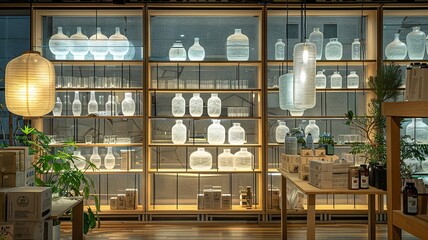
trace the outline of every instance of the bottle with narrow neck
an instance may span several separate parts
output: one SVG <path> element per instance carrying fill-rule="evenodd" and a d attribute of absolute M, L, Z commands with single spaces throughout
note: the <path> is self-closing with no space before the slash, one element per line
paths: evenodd
<path fill-rule="evenodd" d="M 104 159 L 104 164 L 106 169 L 110 169 L 108 170 L 114 169 L 115 165 L 115 158 L 112 151 L 112 147 L 107 147 L 107 153 Z"/>
<path fill-rule="evenodd" d="M 226 44 L 227 50 L 227 59 L 230 61 L 247 61 L 249 58 L 249 39 L 246 35 L 242 34 L 241 29 L 235 29 L 235 33 L 231 35 L 227 38 Z"/>
<path fill-rule="evenodd" d="M 96 34 L 92 35 L 89 39 L 90 44 L 89 45 L 89 49 L 90 53 L 94 56 L 94 60 L 105 60 L 106 56 L 108 53 L 108 37 L 103 34 L 102 34 L 100 26 L 95 29 L 97 30 Z"/>
<path fill-rule="evenodd" d="M 189 112 L 192 117 L 198 117 L 202 116 L 203 110 L 203 101 L 199 93 L 194 93 L 192 98 L 190 99 L 189 104 Z"/>
<path fill-rule="evenodd" d="M 174 98 L 172 99 L 171 103 L 172 115 L 175 117 L 181 117 L 185 115 L 185 108 L 186 102 L 184 98 L 182 97 L 182 93 L 176 93 Z"/>
<path fill-rule="evenodd" d="M 86 165 L 86 158 L 81 155 L 81 151 L 80 150 L 76 150 L 75 152 L 74 150 L 73 157 L 74 165 L 77 169 L 81 170 L 85 169 Z"/>
<path fill-rule="evenodd" d="M 314 120 L 309 120 L 309 126 L 308 124 L 305 128 L 305 138 L 308 138 L 308 134 L 310 133 L 312 137 L 313 141 L 313 143 L 317 143 L 319 140 L 319 135 L 320 131 L 318 126 L 316 125 L 316 121 Z"/>
<path fill-rule="evenodd" d="M 91 91 L 90 94 L 90 101 L 88 103 L 88 114 L 97 114 L 98 110 L 98 104 L 96 100 L 95 91 Z"/>
<path fill-rule="evenodd" d="M 220 120 L 215 119 L 212 124 L 208 127 L 207 132 L 208 137 L 208 142 L 209 144 L 220 145 L 224 143 L 225 141 L 225 128 L 220 124 Z"/>
<path fill-rule="evenodd" d="M 109 38 L 108 42 L 108 46 L 109 52 L 113 55 L 113 59 L 116 60 L 124 60 L 124 56 L 128 53 L 129 49 L 129 42 L 126 36 L 125 36 L 120 33 L 120 29 L 119 27 L 115 27 L 115 34 L 111 35 Z"/>
<path fill-rule="evenodd" d="M 125 93 L 125 97 L 121 104 L 122 112 L 124 116 L 133 116 L 135 113 L 135 102 L 132 98 L 132 93 Z"/>
<path fill-rule="evenodd" d="M 52 112 L 53 112 L 53 116 L 61 116 L 62 110 L 62 103 L 60 98 L 58 96 L 54 105 L 54 108 Z"/>
<path fill-rule="evenodd" d="M 316 84 L 316 88 L 318 89 L 322 89 L 326 88 L 326 77 L 323 72 L 324 71 L 317 71 L 316 77 L 315 78 Z"/>
<path fill-rule="evenodd" d="M 108 96 L 108 100 L 105 104 L 105 107 L 106 115 L 110 116 L 114 116 L 115 115 L 113 110 L 114 106 L 113 102 L 112 101 L 112 95 L 110 95 Z"/>
<path fill-rule="evenodd" d="M 219 117 L 221 113 L 221 100 L 218 96 L 218 94 L 212 93 L 210 98 L 208 99 L 207 106 L 207 111 L 209 116 L 212 117 Z"/>
<path fill-rule="evenodd" d="M 188 53 L 189 60 L 194 61 L 200 61 L 204 60 L 205 56 L 205 52 L 204 48 L 200 45 L 199 40 L 199 38 L 194 38 L 194 44 L 189 48 Z"/>
<path fill-rule="evenodd" d="M 230 149 L 224 149 L 222 153 L 218 155 L 218 166 L 219 170 L 224 171 L 229 171 L 233 170 L 233 160 L 234 156 L 231 152 Z"/>
<path fill-rule="evenodd" d="M 176 120 L 176 124 L 172 127 L 171 132 L 172 142 L 175 144 L 183 144 L 186 142 L 187 138 L 187 127 L 184 125 L 182 120 Z"/>
<path fill-rule="evenodd" d="M 241 127 L 240 123 L 233 123 L 233 125 L 228 131 L 228 140 L 230 144 L 237 145 L 241 145 L 245 143 L 245 130 Z"/>
<path fill-rule="evenodd" d="M 278 120 L 278 125 L 275 130 L 275 138 L 278 143 L 284 143 L 286 135 L 290 132 L 289 128 L 287 127 L 285 122 L 283 121 Z"/>
<path fill-rule="evenodd" d="M 55 55 L 55 59 L 58 60 L 66 60 L 66 56 L 69 52 L 70 48 L 70 44 L 69 37 L 63 33 L 63 28 L 59 26 L 58 29 L 58 33 L 52 36 L 49 40 L 49 48 L 51 52 Z"/>
<path fill-rule="evenodd" d="M 420 27 L 419 26 L 415 26 L 414 28 L 413 26 L 413 31 L 409 33 L 406 37 L 406 39 L 408 54 L 410 60 L 421 60 L 424 58 L 426 41 L 426 34 L 422 31 L 420 31 Z"/>
<path fill-rule="evenodd" d="M 317 52 L 316 56 L 316 60 L 321 60 L 323 51 L 323 41 L 324 37 L 322 31 L 321 33 L 319 28 L 315 28 L 314 27 L 313 32 L 310 33 L 309 38 L 310 42 L 314 43 L 316 46 L 316 52 Z"/>
<path fill-rule="evenodd" d="M 95 167 L 99 169 L 101 165 L 101 158 L 99 154 L 98 153 L 98 147 L 93 147 L 93 151 L 91 156 L 89 160 L 89 161 L 95 165 Z"/>
<path fill-rule="evenodd" d="M 385 55 L 388 60 L 402 60 L 406 58 L 407 54 L 407 45 L 403 42 L 399 40 L 399 33 L 395 33 L 394 36 L 394 40 L 387 45 L 385 49 Z"/>
<path fill-rule="evenodd" d="M 282 39 L 277 39 L 277 41 L 275 45 L 275 60 L 284 60 L 285 58 L 285 44 Z"/>
<path fill-rule="evenodd" d="M 86 55 L 89 51 L 89 44 L 88 37 L 82 33 L 82 31 L 81 27 L 77 27 L 77 32 L 70 37 L 70 52 L 73 56 L 75 61 L 76 60 L 84 60 Z"/>
<path fill-rule="evenodd" d="M 352 54 L 351 59 L 354 60 L 361 60 L 361 44 L 358 38 L 357 38 L 355 39 L 354 40 L 354 41 L 351 46 L 352 52 Z"/>
<path fill-rule="evenodd" d="M 81 102 L 79 98 L 79 92 L 77 91 L 75 91 L 74 102 L 73 100 L 72 106 L 72 110 L 73 116 L 80 116 L 82 111 L 82 106 Z"/>

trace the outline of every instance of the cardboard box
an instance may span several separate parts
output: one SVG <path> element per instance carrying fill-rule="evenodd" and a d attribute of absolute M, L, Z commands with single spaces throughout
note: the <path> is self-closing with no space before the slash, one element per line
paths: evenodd
<path fill-rule="evenodd" d="M 213 193 L 212 189 L 205 189 L 203 190 L 204 200 L 204 209 L 213 209 Z"/>
<path fill-rule="evenodd" d="M 216 210 L 220 210 L 222 206 L 222 194 L 221 187 L 219 186 L 213 186 L 212 195 L 213 199 L 213 203 L 212 208 Z"/>
<path fill-rule="evenodd" d="M 240 190 L 240 198 L 239 196 L 240 202 L 240 206 L 246 208 L 247 202 L 247 197 L 246 199 L 247 193 L 246 189 L 242 189 L 244 190 Z"/>
<path fill-rule="evenodd" d="M 301 149 L 300 150 L 300 156 L 303 157 L 310 157 L 314 156 L 314 153 L 312 149 L 308 148 L 303 148 Z"/>
<path fill-rule="evenodd" d="M 1 174 L 2 180 L 2 187 L 24 187 L 25 185 L 25 174 L 21 172 L 16 172 L 18 173 L 3 173 Z"/>
<path fill-rule="evenodd" d="M 231 210 L 232 208 L 232 198 L 231 194 L 222 194 L 221 197 L 222 203 L 222 207 L 220 207 L 224 210 Z"/>
<path fill-rule="evenodd" d="M 43 220 L 41 221 L 36 221 L 16 222 L 14 224 L 15 232 L 15 236 L 14 236 L 16 240 L 28 240 L 32 239 L 37 240 L 43 240 L 44 236 L 44 222 Z"/>
<path fill-rule="evenodd" d="M 131 160 L 132 156 L 135 156 L 135 150 L 133 149 L 131 150 L 120 150 L 121 156 L 121 166 L 120 164 L 121 170 L 129 170 L 131 167 Z"/>
<path fill-rule="evenodd" d="M 0 239 L 5 240 L 13 240 L 14 232 L 14 227 L 13 223 L 9 222 L 0 222 Z"/>
<path fill-rule="evenodd" d="M 126 189 L 126 209 L 137 209 L 138 207 L 138 190 L 136 189 Z"/>
<path fill-rule="evenodd" d="M 197 194 L 197 204 L 198 210 L 203 210 L 204 208 L 204 194 Z"/>
<path fill-rule="evenodd" d="M 310 169 L 312 169 L 320 171 L 324 171 L 331 172 L 332 170 L 332 165 L 333 163 L 325 161 L 319 160 L 311 160 L 309 163 Z"/>
<path fill-rule="evenodd" d="M 1 150 L 0 153 L 0 171 L 3 173 L 14 173 L 18 171 L 20 171 L 20 159 L 19 152 L 21 151 L 9 151 Z"/>
<path fill-rule="evenodd" d="M 325 148 L 316 148 L 318 149 L 314 149 L 314 156 L 319 157 L 319 156 L 323 157 L 326 156 L 326 152 Z"/>
<path fill-rule="evenodd" d="M 52 193 L 51 188 L 41 187 L 22 187 L 18 188 L 15 188 L 8 192 L 8 221 L 39 221 L 43 220 L 47 218 L 51 215 L 52 203 Z"/>
<path fill-rule="evenodd" d="M 4 222 L 8 221 L 7 216 L 7 209 L 8 205 L 7 204 L 7 194 L 9 191 L 13 189 L 14 188 L 0 188 L 0 222 Z"/>
<path fill-rule="evenodd" d="M 110 200 L 109 205 L 110 203 L 110 210 L 117 210 L 118 208 L 118 206 L 117 197 L 111 197 Z"/>
<path fill-rule="evenodd" d="M 117 197 L 117 209 L 126 209 L 126 194 L 118 194 Z"/>

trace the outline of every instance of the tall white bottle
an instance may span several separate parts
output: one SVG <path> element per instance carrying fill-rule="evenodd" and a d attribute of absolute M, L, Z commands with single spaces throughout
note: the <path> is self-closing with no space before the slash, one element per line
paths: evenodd
<path fill-rule="evenodd" d="M 189 60 L 194 61 L 200 61 L 204 60 L 205 56 L 205 52 L 204 48 L 200 45 L 199 40 L 199 38 L 194 38 L 194 44 L 189 48 L 188 53 Z"/>
<path fill-rule="evenodd" d="M 108 42 L 109 44 L 109 52 L 113 55 L 113 59 L 116 60 L 124 60 L 124 56 L 128 53 L 129 49 L 129 42 L 126 36 L 125 36 L 120 33 L 120 29 L 119 27 L 115 27 L 115 34 L 111 35 Z"/>
<path fill-rule="evenodd" d="M 275 138 L 278 143 L 284 143 L 286 135 L 290 132 L 289 128 L 287 127 L 285 122 L 283 121 L 278 120 L 278 125 L 275 130 Z"/>
<path fill-rule="evenodd" d="M 194 93 L 192 98 L 190 99 L 189 104 L 189 112 L 192 117 L 198 117 L 202 116 L 203 112 L 203 101 L 199 93 Z"/>
<path fill-rule="evenodd" d="M 54 105 L 54 108 L 52 112 L 53 112 L 53 116 L 61 116 L 62 110 L 62 103 L 60 98 L 58 96 L 57 99 Z"/>
<path fill-rule="evenodd" d="M 234 156 L 231 152 L 230 149 L 224 149 L 222 153 L 218 155 L 218 169 L 222 171 L 229 171 L 233 170 L 233 162 Z"/>
<path fill-rule="evenodd" d="M 424 58 L 425 50 L 426 34 L 422 31 L 420 31 L 420 26 L 415 26 L 417 27 L 413 27 L 413 31 L 409 33 L 406 37 L 407 49 L 410 60 L 421 60 Z"/>
<path fill-rule="evenodd" d="M 182 93 L 176 93 L 174 98 L 173 98 L 171 102 L 172 114 L 175 117 L 181 117 L 185 115 L 185 108 L 186 102 L 184 98 L 182 97 Z"/>
<path fill-rule="evenodd" d="M 98 153 L 98 147 L 93 147 L 93 152 L 89 160 L 92 163 L 99 169 L 101 165 L 101 158 L 99 154 Z"/>
<path fill-rule="evenodd" d="M 79 98 L 79 92 L 77 91 L 75 91 L 74 102 L 73 100 L 72 106 L 72 110 L 73 116 L 80 116 L 82 111 L 82 106 L 81 102 Z"/>
<path fill-rule="evenodd" d="M 207 112 L 210 117 L 219 117 L 221 113 L 221 100 L 216 93 L 212 93 L 210 98 L 208 99 L 207 104 Z"/>
<path fill-rule="evenodd" d="M 77 150 L 73 152 L 73 157 L 74 165 L 77 169 L 82 170 L 84 170 L 86 166 L 86 160 L 84 156 L 82 155 L 80 150 Z"/>
<path fill-rule="evenodd" d="M 113 169 L 114 169 L 115 165 L 115 158 L 112 151 L 112 147 L 107 147 L 107 153 L 104 159 L 104 164 L 105 168 L 110 170 Z"/>
<path fill-rule="evenodd" d="M 354 41 L 351 46 L 352 52 L 351 59 L 354 60 L 361 60 L 361 44 L 359 40 L 360 39 L 354 39 Z"/>
<path fill-rule="evenodd" d="M 208 127 L 207 132 L 207 139 L 209 144 L 218 145 L 224 144 L 225 140 L 225 128 L 220 124 L 220 120 L 215 119 L 212 124 Z"/>
<path fill-rule="evenodd" d="M 70 37 L 70 52 L 73 56 L 75 61 L 76 60 L 84 60 L 86 55 L 89 53 L 89 40 L 87 36 L 82 33 L 82 31 L 81 27 L 77 27 L 77 32 L 71 36 Z"/>
<path fill-rule="evenodd" d="M 227 59 L 230 61 L 247 61 L 249 58 L 249 39 L 246 35 L 242 34 L 241 29 L 235 29 L 235 33 L 229 36 L 227 39 L 226 48 L 227 46 Z"/>
<path fill-rule="evenodd" d="M 359 77 L 356 73 L 356 71 L 350 71 L 350 73 L 347 77 L 347 88 L 358 88 L 359 86 Z"/>
<path fill-rule="evenodd" d="M 112 101 L 112 95 L 108 95 L 108 100 L 105 104 L 105 110 L 107 115 L 109 116 L 113 116 L 115 115 L 113 110 L 114 106 L 113 102 Z"/>
<path fill-rule="evenodd" d="M 96 100 L 95 93 L 95 91 L 91 91 L 90 94 L 90 101 L 88 103 L 88 114 L 96 114 L 98 111 L 98 104 Z"/>
<path fill-rule="evenodd" d="M 275 60 L 284 60 L 285 58 L 285 44 L 282 39 L 277 39 L 277 41 L 275 45 Z"/>
<path fill-rule="evenodd" d="M 94 60 L 105 60 L 108 53 L 109 52 L 108 47 L 108 37 L 103 34 L 102 35 L 101 28 L 97 26 L 97 33 L 93 35 L 89 38 L 89 50 L 94 57 Z"/>
<path fill-rule="evenodd" d="M 316 60 L 321 60 L 323 51 L 323 41 L 324 37 L 322 32 L 320 32 L 319 28 L 315 28 L 314 27 L 313 32 L 310 33 L 309 38 L 310 42 L 314 43 L 316 46 Z"/>
<path fill-rule="evenodd" d="M 125 93 L 125 97 L 121 104 L 121 106 L 122 112 L 124 116 L 133 116 L 135 113 L 135 102 L 132 98 L 132 93 Z"/>
<path fill-rule="evenodd" d="M 176 124 L 172 127 L 171 133 L 172 137 L 172 142 L 175 144 L 183 144 L 186 142 L 187 138 L 187 127 L 183 124 L 182 120 L 176 120 Z"/>

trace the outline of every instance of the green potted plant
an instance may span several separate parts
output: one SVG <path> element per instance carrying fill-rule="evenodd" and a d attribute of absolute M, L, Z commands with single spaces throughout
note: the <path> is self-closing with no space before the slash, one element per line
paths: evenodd
<path fill-rule="evenodd" d="M 321 148 L 325 148 L 326 152 L 326 155 L 334 155 L 334 143 L 333 136 L 329 133 L 322 133 L 318 142 L 318 146 Z"/>
<path fill-rule="evenodd" d="M 98 212 L 100 211 L 98 198 L 95 191 L 95 187 L 93 181 L 85 176 L 85 172 L 89 170 L 96 170 L 95 165 L 85 159 L 86 165 L 82 171 L 74 166 L 75 158 L 72 154 L 72 150 L 76 149 L 75 142 L 67 142 L 60 148 L 54 149 L 49 145 L 52 140 L 42 132 L 28 126 L 21 128 L 23 135 L 17 136 L 17 140 L 30 148 L 30 154 L 36 155 L 33 163 L 36 173 L 36 186 L 51 187 L 54 196 L 64 197 L 81 196 L 86 200 L 93 198 L 95 203 L 95 211 L 88 205 L 84 214 L 84 234 L 97 226 L 97 220 L 99 226 Z"/>
<path fill-rule="evenodd" d="M 369 179 L 372 186 L 376 186 L 377 188 L 386 189 L 386 170 L 385 166 L 386 162 L 386 119 L 382 114 L 382 103 L 389 101 L 396 101 L 399 96 L 401 91 L 400 88 L 402 83 L 400 66 L 393 63 L 384 65 L 383 62 L 377 72 L 377 76 L 371 76 L 368 80 L 368 86 L 373 94 L 373 98 L 368 102 L 368 114 L 361 116 L 357 116 L 351 111 L 349 111 L 345 114 L 346 118 L 346 124 L 358 130 L 365 140 L 367 142 L 356 143 L 351 146 L 351 153 L 355 154 L 359 154 L 365 157 L 366 161 L 369 165 L 371 174 Z"/>

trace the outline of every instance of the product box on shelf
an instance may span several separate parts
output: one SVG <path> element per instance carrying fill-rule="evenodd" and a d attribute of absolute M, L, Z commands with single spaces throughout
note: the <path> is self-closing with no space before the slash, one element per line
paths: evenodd
<path fill-rule="evenodd" d="M 126 189 L 126 209 L 137 209 L 138 207 L 138 190 L 136 189 Z"/>
<path fill-rule="evenodd" d="M 203 210 L 204 208 L 204 194 L 197 194 L 197 204 L 198 210 Z"/>
<path fill-rule="evenodd" d="M 14 222 L 15 239 L 18 240 L 23 239 L 21 240 L 26 240 L 30 239 L 35 240 L 43 240 L 44 238 L 44 222 L 43 220 L 41 221 L 32 221 L 18 222 Z"/>
<path fill-rule="evenodd" d="M 51 215 L 52 203 L 52 192 L 51 188 L 43 187 L 18 187 L 20 188 L 15 188 L 9 191 L 7 195 L 8 203 L 8 221 L 39 221 L 43 220 L 47 218 Z"/>
<path fill-rule="evenodd" d="M 270 188 L 269 190 L 268 188 L 267 203 L 267 208 L 270 209 L 279 209 L 280 207 L 280 190 L 277 188 Z"/>
<path fill-rule="evenodd" d="M 325 148 L 317 148 L 315 149 L 314 150 L 314 156 L 317 157 L 326 157 L 326 152 Z"/>
<path fill-rule="evenodd" d="M 135 155 L 135 150 L 133 149 L 131 150 L 120 150 L 121 156 L 121 170 L 130 170 L 131 166 L 131 161 Z"/>
<path fill-rule="evenodd" d="M 8 221 L 7 218 L 7 206 L 8 208 L 7 201 L 7 193 L 14 188 L 0 188 L 0 222 L 3 222 Z"/>
<path fill-rule="evenodd" d="M 213 206 L 212 204 L 212 209 L 219 210 L 221 209 L 222 205 L 222 191 L 220 186 L 213 186 L 212 190 L 212 194 L 213 202 L 212 200 Z"/>
<path fill-rule="evenodd" d="M 310 157 L 314 156 L 314 151 L 312 149 L 308 148 L 301 148 L 300 151 L 300 156 L 303 157 Z"/>
<path fill-rule="evenodd" d="M 221 196 L 222 204 L 221 208 L 224 210 L 228 210 L 232 209 L 232 198 L 231 194 L 222 194 Z"/>
<path fill-rule="evenodd" d="M 110 210 L 117 210 L 118 208 L 118 204 L 117 197 L 111 197 L 110 200 L 109 205 L 110 203 Z"/>
<path fill-rule="evenodd" d="M 9 222 L 0 222 L 0 239 L 5 240 L 13 240 L 14 232 L 14 227 L 13 223 Z"/>
<path fill-rule="evenodd" d="M 126 209 L 126 194 L 118 194 L 117 197 L 117 209 L 124 210 L 122 209 Z"/>
<path fill-rule="evenodd" d="M 211 189 L 205 189 L 203 190 L 204 200 L 204 209 L 213 209 L 213 203 L 214 205 L 213 200 L 214 202 L 213 195 L 213 190 Z"/>

